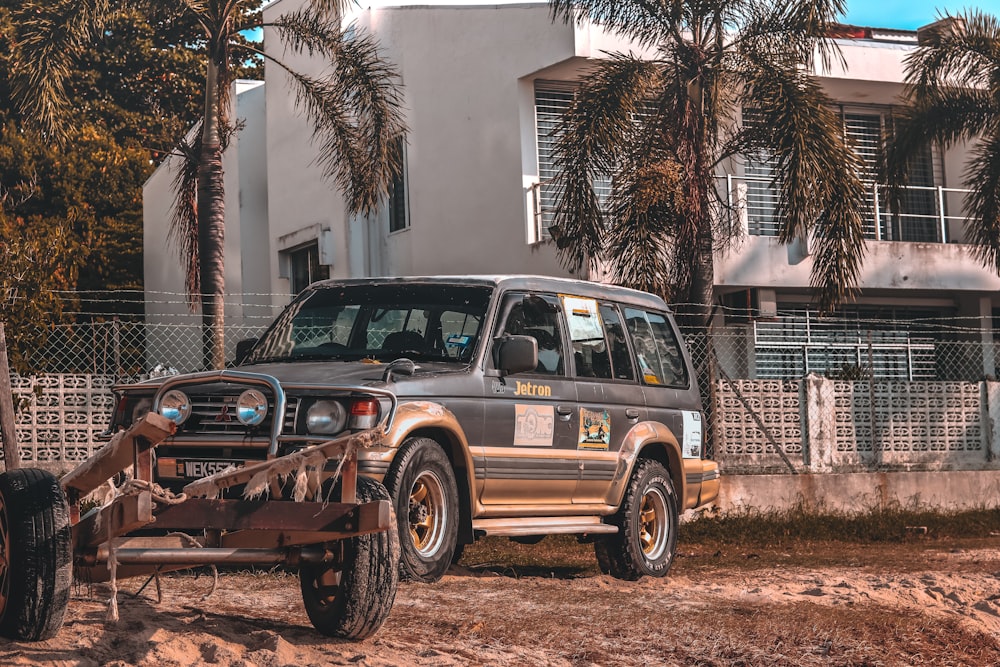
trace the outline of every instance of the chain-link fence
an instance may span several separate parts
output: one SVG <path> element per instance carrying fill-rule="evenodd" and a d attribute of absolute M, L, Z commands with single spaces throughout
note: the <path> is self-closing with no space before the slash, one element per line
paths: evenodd
<path fill-rule="evenodd" d="M 938 335 L 869 329 L 850 332 L 810 332 L 805 338 L 767 321 L 717 328 L 708 334 L 688 332 L 685 337 L 703 382 L 737 379 L 797 379 L 813 374 L 844 380 L 884 379 L 893 380 L 977 380 L 996 377 L 1000 351 L 993 341 L 983 342 L 983 332 L 978 329 L 951 329 Z M 33 341 L 22 374 L 83 373 L 128 377 L 148 372 L 159 366 L 186 372 L 204 369 L 203 338 L 201 322 L 153 323 L 112 319 L 105 321 L 58 325 L 46 329 L 8 330 L 8 338 L 15 336 Z M 257 324 L 230 326 L 225 330 L 226 359 L 234 359 L 237 342 L 261 335 L 266 328 L 266 319 Z"/>
<path fill-rule="evenodd" d="M 710 333 L 686 332 L 685 337 L 695 364 L 707 419 L 706 451 L 729 471 L 781 471 L 816 468 L 817 448 L 845 453 L 832 467 L 840 469 L 904 460 L 955 460 L 966 466 L 963 452 L 976 459 L 992 454 L 988 410 L 992 409 L 985 387 L 1000 395 L 995 382 L 1000 351 L 992 340 L 992 322 L 949 320 L 822 319 L 810 314 L 795 313 L 764 319 L 726 315 Z M 41 378 L 62 373 L 100 377 L 106 383 L 134 380 L 155 371 L 191 372 L 205 369 L 202 325 L 197 316 L 180 316 L 172 323 L 153 323 L 122 317 L 29 330 L 8 329 L 7 336 L 20 338 L 26 367 L 14 369 L 22 376 Z M 237 341 L 259 336 L 279 309 L 262 308 L 251 324 L 226 327 L 226 359 L 234 359 Z M 812 432 L 823 421 L 807 417 L 811 400 L 828 407 L 822 419 L 833 419 L 823 430 Z M 48 413 L 38 418 L 49 436 Z"/>

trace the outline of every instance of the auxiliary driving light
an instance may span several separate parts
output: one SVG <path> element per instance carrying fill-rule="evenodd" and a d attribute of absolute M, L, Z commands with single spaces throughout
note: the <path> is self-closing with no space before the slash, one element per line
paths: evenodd
<path fill-rule="evenodd" d="M 159 409 L 159 413 L 164 417 L 179 425 L 183 424 L 188 418 L 192 411 L 192 405 L 190 400 L 186 394 L 179 390 L 174 389 L 166 392 L 160 400 Z"/>
<path fill-rule="evenodd" d="M 242 424 L 249 426 L 256 426 L 262 423 L 267 414 L 268 408 L 267 400 L 261 391 L 254 389 L 250 389 L 243 392 L 239 397 L 236 404 L 236 410 L 237 420 Z"/>

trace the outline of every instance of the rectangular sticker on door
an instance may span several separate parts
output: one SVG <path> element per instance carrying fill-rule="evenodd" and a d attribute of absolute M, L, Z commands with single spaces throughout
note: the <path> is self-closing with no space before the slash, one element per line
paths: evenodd
<path fill-rule="evenodd" d="M 608 410 L 580 408 L 580 428 L 579 449 L 600 450 L 609 450 L 611 422 Z"/>
<path fill-rule="evenodd" d="M 702 417 L 700 413 L 695 411 L 682 411 L 683 419 L 683 439 L 682 454 L 684 458 L 700 458 L 702 445 Z"/>
<path fill-rule="evenodd" d="M 515 429 L 513 445 L 517 446 L 534 447 L 549 447 L 553 445 L 554 422 L 554 408 L 550 405 L 535 405 L 515 404 Z"/>

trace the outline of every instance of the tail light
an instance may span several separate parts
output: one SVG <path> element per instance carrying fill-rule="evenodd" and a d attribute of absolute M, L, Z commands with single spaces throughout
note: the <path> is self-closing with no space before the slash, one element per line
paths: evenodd
<path fill-rule="evenodd" d="M 362 399 L 356 399 L 351 405 L 348 423 L 348 427 L 352 429 L 369 429 L 374 427 L 378 424 L 379 408 L 379 404 L 377 400 L 373 398 L 364 398 Z"/>

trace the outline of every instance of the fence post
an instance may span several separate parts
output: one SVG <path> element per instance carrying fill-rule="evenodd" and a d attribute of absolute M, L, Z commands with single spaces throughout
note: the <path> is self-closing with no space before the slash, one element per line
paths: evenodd
<path fill-rule="evenodd" d="M 18 469 L 20 465 L 18 451 L 14 408 L 4 327 L 4 323 L 0 320 L 0 435 L 2 441 L 4 465 L 7 471 Z"/>
<path fill-rule="evenodd" d="M 112 324 L 112 342 L 113 346 L 114 376 L 117 381 L 121 376 L 121 358 L 120 335 L 120 321 L 117 315 L 113 317 Z"/>

